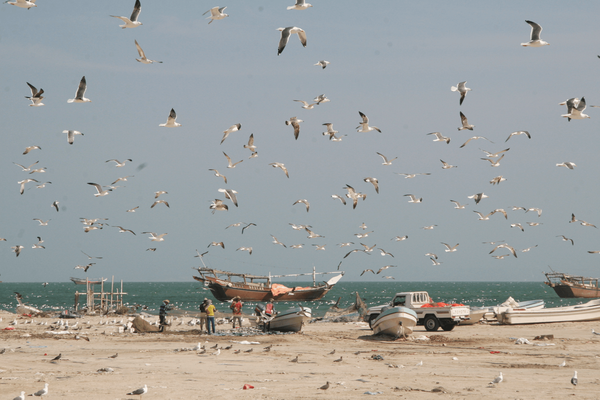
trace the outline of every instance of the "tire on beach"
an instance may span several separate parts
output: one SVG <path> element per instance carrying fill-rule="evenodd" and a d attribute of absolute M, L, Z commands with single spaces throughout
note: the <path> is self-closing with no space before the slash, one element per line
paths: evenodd
<path fill-rule="evenodd" d="M 452 331 L 456 325 L 457 324 L 452 321 L 443 321 L 442 323 L 441 321 L 441 326 L 444 331 Z"/>
<path fill-rule="evenodd" d="M 424 325 L 426 330 L 429 331 L 437 331 L 440 326 L 439 320 L 433 315 L 427 315 L 424 320 L 423 326 Z"/>

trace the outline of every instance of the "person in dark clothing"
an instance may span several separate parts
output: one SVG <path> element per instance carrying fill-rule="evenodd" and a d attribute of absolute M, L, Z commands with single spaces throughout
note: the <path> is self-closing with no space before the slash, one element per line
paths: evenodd
<path fill-rule="evenodd" d="M 167 325 L 166 320 L 167 311 L 169 311 L 170 310 L 169 305 L 169 300 L 164 300 L 161 306 L 160 305 L 159 313 L 160 325 Z"/>
<path fill-rule="evenodd" d="M 200 329 L 201 333 L 204 328 L 208 329 L 207 319 L 206 308 L 208 305 L 208 299 L 204 297 L 204 301 L 200 304 L 199 309 L 201 314 L 200 315 Z"/>

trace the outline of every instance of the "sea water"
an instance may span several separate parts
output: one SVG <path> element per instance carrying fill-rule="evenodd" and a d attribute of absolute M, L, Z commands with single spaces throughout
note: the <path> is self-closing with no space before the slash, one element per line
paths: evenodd
<path fill-rule="evenodd" d="M 313 316 L 323 316 L 332 305 L 340 299 L 338 307 L 342 309 L 351 306 L 355 301 L 356 291 L 368 306 L 383 304 L 391 300 L 395 293 L 405 291 L 427 291 L 434 300 L 449 303 L 460 303 L 471 306 L 494 306 L 503 302 L 510 296 L 519 301 L 542 299 L 546 302 L 546 307 L 553 307 L 577 304 L 587 301 L 587 299 L 563 299 L 558 297 L 553 289 L 541 282 L 361 282 L 345 282 L 341 281 L 319 301 L 302 302 L 298 304 L 312 308 Z M 222 303 L 216 300 L 208 289 L 200 282 L 129 282 L 123 284 L 123 304 L 130 306 L 137 304 L 147 306 L 148 313 L 157 314 L 162 300 L 169 299 L 171 304 L 178 309 L 195 313 L 205 297 L 211 299 L 219 311 L 230 313 L 229 303 Z M 85 285 L 76 285 L 71 282 L 53 283 L 44 286 L 40 283 L 6 283 L 0 283 L 0 309 L 15 312 L 17 303 L 14 292 L 19 292 L 23 297 L 24 303 L 49 312 L 67 309 L 74 310 L 75 291 L 85 292 Z M 292 302 L 275 302 L 275 308 L 280 310 L 299 303 Z M 249 314 L 253 312 L 256 302 L 246 302 L 243 311 Z M 299 282 L 281 283 L 291 286 L 309 286 L 313 283 Z M 86 296 L 80 296 L 80 305 L 85 305 Z M 110 291 L 111 285 L 105 282 L 104 291 Z M 121 286 L 115 282 L 115 290 Z M 96 291 L 100 291 L 100 286 L 96 285 Z"/>

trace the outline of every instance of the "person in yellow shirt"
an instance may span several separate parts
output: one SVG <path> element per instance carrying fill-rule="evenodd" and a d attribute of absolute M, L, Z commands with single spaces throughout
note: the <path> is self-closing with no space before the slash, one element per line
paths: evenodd
<path fill-rule="evenodd" d="M 211 333 L 211 324 L 212 326 L 212 333 L 215 333 L 215 315 L 216 307 L 213 305 L 211 300 L 208 300 L 208 305 L 205 310 L 206 310 L 207 320 L 207 329 L 209 336 Z"/>

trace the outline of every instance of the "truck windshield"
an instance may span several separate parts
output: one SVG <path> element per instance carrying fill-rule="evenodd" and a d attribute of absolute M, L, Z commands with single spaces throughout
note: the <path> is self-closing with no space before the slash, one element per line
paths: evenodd
<path fill-rule="evenodd" d="M 394 299 L 393 306 L 404 306 L 405 302 L 405 296 L 399 296 Z"/>

